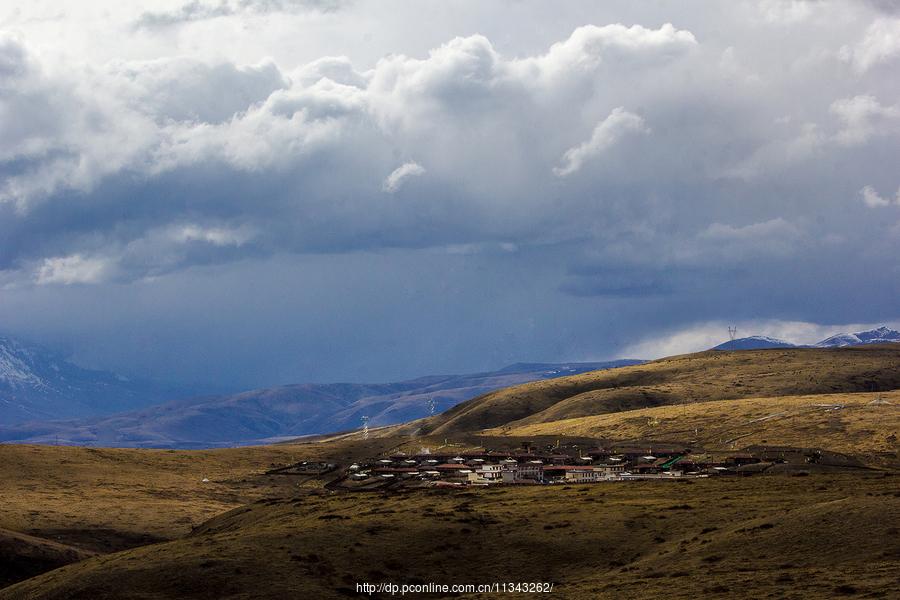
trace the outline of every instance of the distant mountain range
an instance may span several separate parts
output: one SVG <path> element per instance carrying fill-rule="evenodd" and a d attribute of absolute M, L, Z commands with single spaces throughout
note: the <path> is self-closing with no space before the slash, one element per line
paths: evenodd
<path fill-rule="evenodd" d="M 106 414 L 139 408 L 180 397 L 198 394 L 197 389 L 126 378 L 110 372 L 84 369 L 66 360 L 58 353 L 8 337 L 0 337 L 0 423 L 7 425 L 33 420 L 73 418 Z"/>
<path fill-rule="evenodd" d="M 895 342 L 900 342 L 900 332 L 884 327 L 871 330 L 849 334 L 844 333 L 832 336 L 816 344 L 817 347 L 841 347 L 868 344 Z"/>
<path fill-rule="evenodd" d="M 133 447 L 166 447 L 193 448 L 269 442 L 281 439 L 359 428 L 365 415 L 371 427 L 400 423 L 441 412 L 462 402 L 497 389 L 528 382 L 641 363 L 637 360 L 619 360 L 607 362 L 552 364 L 516 364 L 497 371 L 465 375 L 435 376 L 388 384 L 301 384 L 254 390 L 236 394 L 201 397 L 167 403 L 117 414 L 61 421 L 42 420 L 0 427 L 0 441 L 15 442 Z"/>
<path fill-rule="evenodd" d="M 775 348 L 809 347 L 832 348 L 871 344 L 900 342 L 900 332 L 884 327 L 855 333 L 843 333 L 832 336 L 813 345 L 798 345 L 783 340 L 762 336 L 753 336 L 735 339 L 716 346 L 711 350 L 745 350 Z"/>
<path fill-rule="evenodd" d="M 448 410 L 462 402 L 505 387 L 584 372 L 640 364 L 639 360 L 584 363 L 548 364 L 517 364 L 498 371 L 462 375 L 432 376 L 394 383 L 376 384 L 296 384 L 229 394 L 197 396 L 197 390 L 128 379 L 109 372 L 83 369 L 53 352 L 6 337 L 0 337 L 0 442 L 52 443 L 132 447 L 212 447 L 264 442 L 359 428 L 365 415 L 371 427 L 401 423 Z M 900 341 L 900 332 L 884 327 L 872 330 L 832 336 L 812 346 L 830 348 Z M 713 350 L 740 350 L 803 347 L 783 340 L 753 335 L 717 345 Z"/>

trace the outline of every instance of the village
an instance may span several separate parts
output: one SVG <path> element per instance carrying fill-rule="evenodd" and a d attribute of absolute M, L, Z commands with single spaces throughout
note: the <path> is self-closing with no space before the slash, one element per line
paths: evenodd
<path fill-rule="evenodd" d="M 617 445 L 586 448 L 573 445 L 536 448 L 529 442 L 523 442 L 519 448 L 500 450 L 481 449 L 449 452 L 447 448 L 435 450 L 423 448 L 417 453 L 396 452 L 383 457 L 350 464 L 342 478 L 334 483 L 342 489 L 378 489 L 399 485 L 419 487 L 446 487 L 512 485 L 575 484 L 636 480 L 673 480 L 719 476 L 744 476 L 766 472 L 807 473 L 814 471 L 862 468 L 853 458 L 831 452 L 808 448 L 754 446 L 738 451 L 706 451 L 675 445 Z"/>

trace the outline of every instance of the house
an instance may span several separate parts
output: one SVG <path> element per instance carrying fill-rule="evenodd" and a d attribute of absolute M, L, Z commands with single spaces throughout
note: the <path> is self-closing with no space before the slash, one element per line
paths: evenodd
<path fill-rule="evenodd" d="M 481 480 L 490 483 L 496 483 L 502 481 L 503 467 L 501 464 L 484 464 L 473 472 Z"/>
<path fill-rule="evenodd" d="M 514 483 L 519 477 L 519 466 L 517 461 L 513 459 L 507 459 L 500 462 L 501 470 L 501 480 L 505 483 Z"/>
<path fill-rule="evenodd" d="M 802 448 L 786 446 L 761 446 L 757 445 L 748 447 L 747 451 L 762 461 L 767 462 L 798 464 L 804 464 L 818 462 L 818 457 L 821 453 L 820 450 L 812 448 Z"/>
<path fill-rule="evenodd" d="M 752 454 L 748 452 L 733 452 L 724 458 L 724 464 L 731 466 L 739 466 L 756 463 L 761 461 Z"/>
<path fill-rule="evenodd" d="M 435 470 L 442 473 L 454 473 L 458 472 L 462 470 L 471 470 L 467 465 L 459 463 L 445 463 L 427 467 L 431 470 Z"/>
<path fill-rule="evenodd" d="M 521 480 L 530 480 L 539 481 L 543 480 L 544 474 L 544 466 L 542 460 L 532 460 L 518 465 L 518 478 Z"/>
<path fill-rule="evenodd" d="M 375 473 L 382 475 L 395 475 L 399 477 L 406 478 L 412 477 L 419 474 L 419 470 L 414 467 L 377 467 L 373 469 Z"/>
<path fill-rule="evenodd" d="M 581 467 L 577 466 L 565 471 L 565 481 L 571 483 L 585 483 L 596 482 L 599 478 L 599 473 L 591 466 Z"/>
<path fill-rule="evenodd" d="M 599 473 L 594 470 L 593 466 L 561 465 L 548 465 L 544 467 L 544 473 L 547 479 L 553 482 L 578 483 L 596 482 L 600 477 Z"/>
<path fill-rule="evenodd" d="M 587 455 L 596 460 L 605 460 L 610 457 L 613 453 L 609 450 L 605 448 L 593 448 L 588 450 Z"/>
<path fill-rule="evenodd" d="M 615 462 L 613 463 L 606 463 L 593 465 L 594 470 L 600 479 L 613 479 L 625 471 L 625 466 L 623 462 Z"/>

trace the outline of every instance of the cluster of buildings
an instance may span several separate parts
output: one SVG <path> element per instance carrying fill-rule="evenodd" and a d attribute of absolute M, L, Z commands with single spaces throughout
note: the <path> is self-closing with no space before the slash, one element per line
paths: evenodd
<path fill-rule="evenodd" d="M 536 452 L 527 442 L 522 447 L 513 451 L 495 451 L 485 450 L 454 453 L 424 451 L 414 454 L 399 453 L 365 463 L 355 463 L 348 468 L 348 480 L 358 483 L 411 480 L 460 485 L 580 483 L 637 479 L 655 479 L 717 475 L 740 472 L 762 460 L 747 451 L 715 454 L 693 452 L 689 449 L 680 447 L 621 447 L 580 449 L 555 447 Z"/>

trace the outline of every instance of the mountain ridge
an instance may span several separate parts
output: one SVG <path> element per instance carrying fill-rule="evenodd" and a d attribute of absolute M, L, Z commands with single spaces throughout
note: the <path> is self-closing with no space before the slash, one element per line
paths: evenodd
<path fill-rule="evenodd" d="M 132 379 L 107 371 L 88 369 L 76 365 L 57 352 L 7 336 L 0 336 L 0 423 L 14 424 L 41 419 L 77 418 L 135 409 L 197 392 L 193 388 L 144 380 Z"/>
<path fill-rule="evenodd" d="M 765 336 L 757 335 L 734 339 L 715 346 L 710 350 L 754 350 L 770 348 L 807 348 L 811 347 L 824 348 L 830 348 L 885 343 L 895 343 L 900 342 L 900 332 L 884 326 L 872 329 L 853 333 L 840 333 L 831 336 L 814 344 L 796 344 L 780 339 Z"/>
<path fill-rule="evenodd" d="M 125 447 L 202 448 L 269 442 L 359 428 L 365 415 L 371 426 L 392 425 L 429 416 L 432 401 L 436 413 L 459 403 L 497 389 L 532 381 L 638 364 L 644 361 L 624 359 L 615 361 L 584 363 L 517 363 L 496 371 L 457 375 L 429 376 L 393 383 L 379 384 L 294 384 L 221 395 L 210 395 L 169 402 L 117 414 L 63 421 L 33 421 L 0 428 L 0 443 L 39 443 Z"/>

